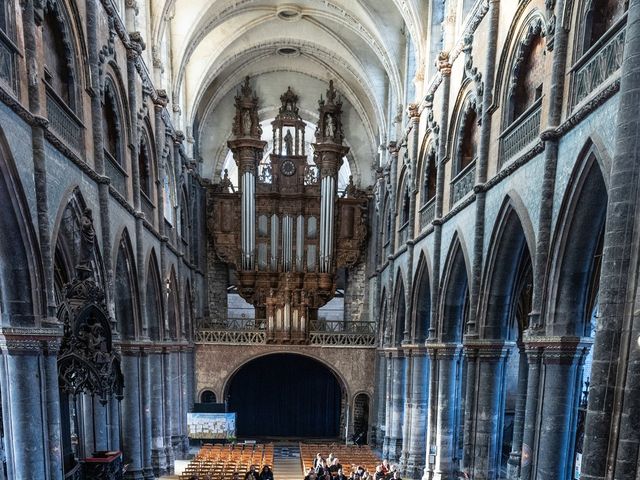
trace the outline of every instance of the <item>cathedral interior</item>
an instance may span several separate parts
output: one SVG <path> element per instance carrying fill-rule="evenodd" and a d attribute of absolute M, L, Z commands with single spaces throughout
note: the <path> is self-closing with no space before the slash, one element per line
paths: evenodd
<path fill-rule="evenodd" d="M 239 459 L 273 464 L 276 480 L 305 477 L 287 477 L 278 463 L 281 455 L 316 455 L 306 441 L 391 462 L 402 478 L 414 480 L 640 480 L 640 0 L 0 0 L 0 275 L 0 480 L 232 479 L 225 469 L 204 472 L 214 452 L 255 452 Z"/>

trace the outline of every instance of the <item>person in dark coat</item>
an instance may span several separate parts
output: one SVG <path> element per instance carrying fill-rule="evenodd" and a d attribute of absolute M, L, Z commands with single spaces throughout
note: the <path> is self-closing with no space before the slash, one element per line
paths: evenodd
<path fill-rule="evenodd" d="M 257 471 L 256 472 L 256 467 L 255 465 L 251 465 L 249 471 L 245 474 L 244 479 L 245 480 L 259 480 L 259 475 Z"/>
<path fill-rule="evenodd" d="M 272 471 L 269 465 L 264 465 L 261 472 L 260 471 L 259 480 L 274 480 L 273 472 Z"/>

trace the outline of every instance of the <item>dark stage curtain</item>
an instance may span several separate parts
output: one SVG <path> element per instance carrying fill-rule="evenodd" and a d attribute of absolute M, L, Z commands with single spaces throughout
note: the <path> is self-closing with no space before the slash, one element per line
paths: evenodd
<path fill-rule="evenodd" d="M 229 411 L 237 413 L 236 428 L 238 437 L 263 436 L 312 437 L 338 437 L 341 405 L 341 388 L 336 378 L 330 370 L 319 362 L 304 356 L 292 354 L 273 354 L 256 359 L 243 366 L 232 379 L 229 390 Z"/>

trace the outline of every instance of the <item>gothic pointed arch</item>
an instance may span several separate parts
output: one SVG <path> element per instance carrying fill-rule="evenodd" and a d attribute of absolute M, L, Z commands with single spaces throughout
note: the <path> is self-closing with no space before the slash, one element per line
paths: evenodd
<path fill-rule="evenodd" d="M 137 157 L 139 176 L 140 188 L 142 200 L 147 208 L 146 212 L 150 213 L 157 207 L 156 192 L 156 183 L 158 179 L 157 172 L 157 162 L 155 156 L 155 145 L 149 120 L 145 117 L 140 130 L 138 145 L 138 159 Z M 151 224 L 155 224 L 155 218 L 146 218 Z"/>
<path fill-rule="evenodd" d="M 168 320 L 168 333 L 171 340 L 176 341 L 178 340 L 184 330 L 182 324 L 182 317 L 180 309 L 180 294 L 174 266 L 171 267 L 168 279 L 168 289 L 169 287 L 168 296 L 167 308 Z"/>
<path fill-rule="evenodd" d="M 163 340 L 166 333 L 164 326 L 164 312 L 162 298 L 162 283 L 157 256 L 153 248 L 148 260 L 145 286 L 146 286 L 145 296 L 146 320 L 147 330 L 149 338 L 153 341 L 158 341 Z"/>
<path fill-rule="evenodd" d="M 46 298 L 43 282 L 44 275 L 39 252 L 37 237 L 32 223 L 27 200 L 13 159 L 5 139 L 3 131 L 0 127 L 0 198 L 4 209 L 0 217 L 0 259 L 11 259 L 11 262 L 0 261 L 0 310 L 3 326 L 31 326 L 39 324 L 37 318 L 45 313 Z"/>
<path fill-rule="evenodd" d="M 514 201 L 508 195 L 504 201 L 492 232 L 486 266 L 484 271 L 481 304 L 479 308 L 480 330 L 480 338 L 514 341 L 520 340 L 523 332 L 528 326 L 528 311 L 520 312 L 519 308 L 530 306 L 533 287 L 532 264 L 534 241 L 530 232 L 526 233 L 520 213 L 516 210 Z"/>
<path fill-rule="evenodd" d="M 55 240 L 54 253 L 54 292 L 58 305 L 62 299 L 61 293 L 64 285 L 72 280 L 75 275 L 75 271 L 78 265 L 83 263 L 85 268 L 89 270 L 93 280 L 105 290 L 105 276 L 98 242 L 94 242 L 94 248 L 88 258 L 82 258 L 81 249 L 83 224 L 87 222 L 93 222 L 94 218 L 93 212 L 89 207 L 79 187 L 71 187 L 63 198 L 55 223 L 52 236 Z"/>
<path fill-rule="evenodd" d="M 134 340 L 140 336 L 141 330 L 140 313 L 138 307 L 140 303 L 137 282 L 137 277 L 135 259 L 134 253 L 130 236 L 126 227 L 120 236 L 115 257 L 114 280 L 114 298 L 116 322 L 118 332 L 123 340 Z"/>
<path fill-rule="evenodd" d="M 474 91 L 466 91 L 458 109 L 455 126 L 452 130 L 454 136 L 452 150 L 453 154 L 452 173 L 452 178 L 454 178 L 464 171 L 475 161 L 478 154 L 480 129 L 479 124 L 480 119 L 479 106 L 479 100 Z"/>
<path fill-rule="evenodd" d="M 435 197 L 437 177 L 437 163 L 436 161 L 437 155 L 435 143 L 432 139 L 430 139 L 425 145 L 420 156 L 420 163 L 418 168 L 419 174 L 419 182 L 418 186 L 420 198 L 420 205 L 423 206 L 430 202 Z"/>
<path fill-rule="evenodd" d="M 547 318 L 553 319 L 553 323 L 547 326 L 547 332 L 559 335 L 591 336 L 593 332 L 593 312 L 596 305 L 599 286 L 599 275 L 607 207 L 607 184 L 599 163 L 597 150 L 590 143 L 582 153 L 572 173 L 568 187 L 560 208 L 560 213 L 553 236 L 551 261 L 547 285 L 548 291 Z"/>
<path fill-rule="evenodd" d="M 421 252 L 414 280 L 413 305 L 412 333 L 413 343 L 422 344 L 427 340 L 431 326 L 431 284 L 430 275 L 427 257 L 424 252 Z"/>
<path fill-rule="evenodd" d="M 406 300 L 404 283 L 402 271 L 399 269 L 396 276 L 393 307 L 393 324 L 394 328 L 393 333 L 393 344 L 398 347 L 404 339 L 405 324 L 406 318 Z"/>
<path fill-rule="evenodd" d="M 103 140 L 105 155 L 111 164 L 106 167 L 115 187 L 123 196 L 127 196 L 127 180 L 129 169 L 127 157 L 128 130 L 126 116 L 126 105 L 117 82 L 111 74 L 107 74 L 104 81 L 102 103 L 102 116 Z"/>
<path fill-rule="evenodd" d="M 464 335 L 469 310 L 468 263 L 460 239 L 457 234 L 451 244 L 445 265 L 442 297 L 440 308 L 440 316 L 441 322 L 438 328 L 440 341 L 461 343 Z"/>

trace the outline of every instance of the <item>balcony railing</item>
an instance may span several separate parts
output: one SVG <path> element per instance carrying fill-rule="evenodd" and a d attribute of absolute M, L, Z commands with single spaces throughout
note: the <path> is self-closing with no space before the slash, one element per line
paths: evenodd
<path fill-rule="evenodd" d="M 141 207 L 147 221 L 152 225 L 156 224 L 155 223 L 154 215 L 155 207 L 149 198 L 141 191 Z"/>
<path fill-rule="evenodd" d="M 420 217 L 420 228 L 423 229 L 427 226 L 432 223 L 435 217 L 435 198 L 432 198 L 428 203 L 422 206 L 419 213 Z"/>
<path fill-rule="evenodd" d="M 266 319 L 243 318 L 227 318 L 220 321 L 214 321 L 201 323 L 195 338 L 196 343 L 233 344 L 266 344 Z"/>
<path fill-rule="evenodd" d="M 375 322 L 348 322 L 342 321 L 312 320 L 310 326 L 309 341 L 310 345 L 341 347 L 376 347 L 376 326 Z"/>
<path fill-rule="evenodd" d="M 49 89 L 47 89 L 46 101 L 47 105 L 47 116 L 50 123 L 50 127 L 60 138 L 65 144 L 81 156 L 83 156 L 84 148 L 84 128 L 78 118 L 64 102 L 58 98 L 56 94 Z"/>
<path fill-rule="evenodd" d="M 626 16 L 614 26 L 583 55 L 572 69 L 572 83 L 573 87 L 571 108 L 573 108 L 604 84 L 621 68 L 623 57 L 626 32 Z"/>
<path fill-rule="evenodd" d="M 17 91 L 16 60 L 16 54 L 17 50 L 15 46 L 4 33 L 0 31 L 0 79 L 6 83 L 15 94 Z"/>
<path fill-rule="evenodd" d="M 116 191 L 126 198 L 127 196 L 127 182 L 126 184 L 127 174 L 118 163 L 116 159 L 105 149 L 105 173 L 110 179 L 112 184 Z"/>
<path fill-rule="evenodd" d="M 529 109 L 509 126 L 503 133 L 500 140 L 500 149 L 501 165 L 514 158 L 520 152 L 539 138 L 540 131 L 542 98 L 539 98 Z"/>
<path fill-rule="evenodd" d="M 469 165 L 452 180 L 451 184 L 451 204 L 452 206 L 456 204 L 472 191 L 475 183 L 476 171 L 476 164 L 475 159 Z"/>

